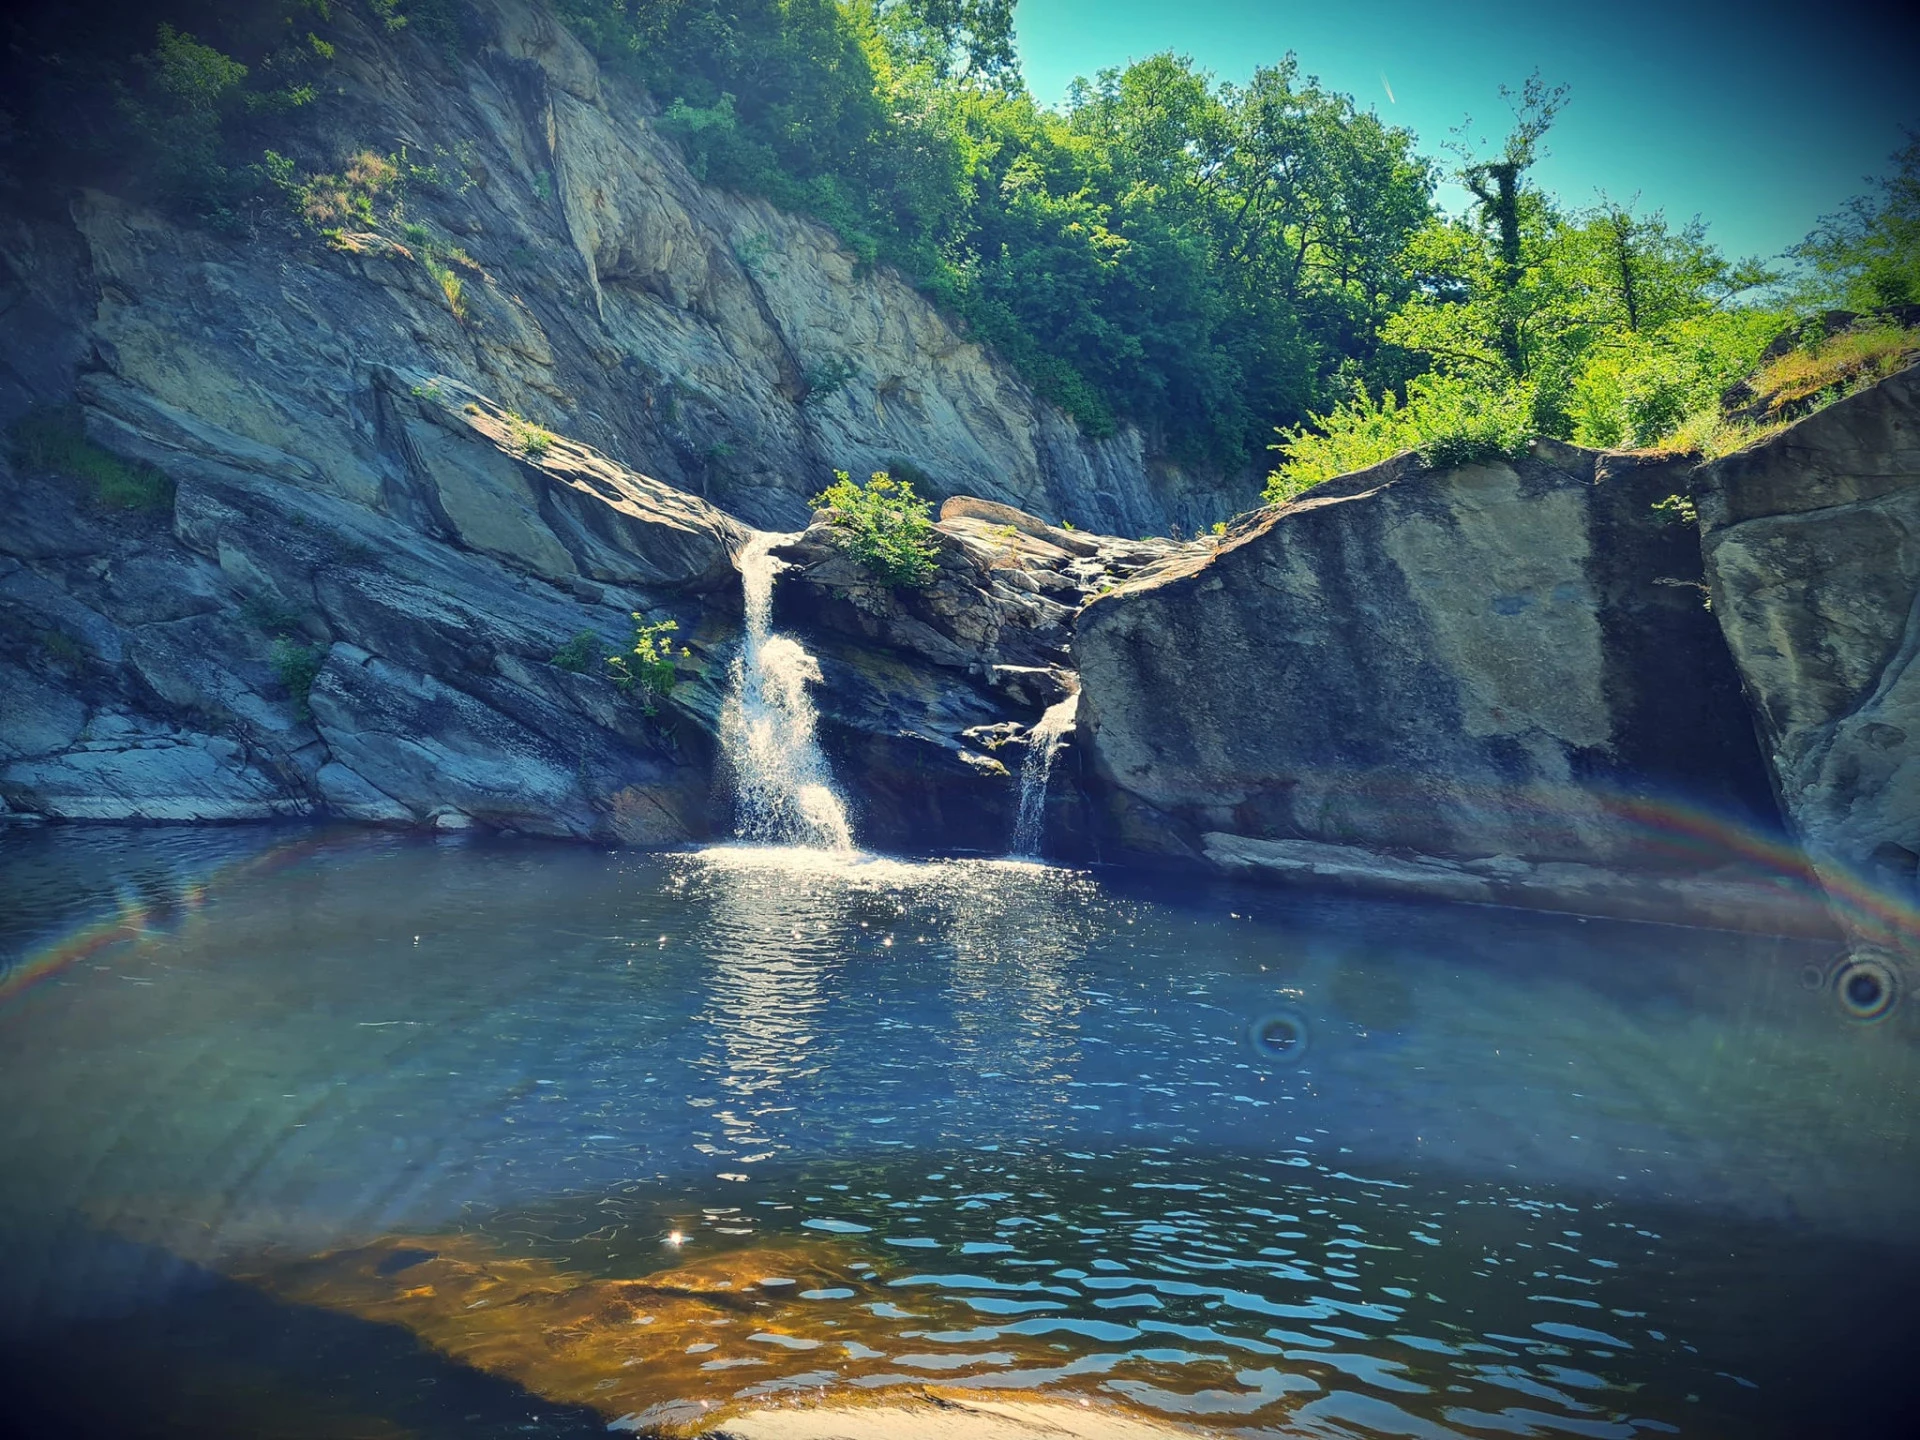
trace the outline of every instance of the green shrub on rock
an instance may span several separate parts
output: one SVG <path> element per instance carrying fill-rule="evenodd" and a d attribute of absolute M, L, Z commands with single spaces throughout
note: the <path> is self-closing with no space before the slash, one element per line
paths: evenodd
<path fill-rule="evenodd" d="M 309 699 L 313 685 L 328 653 L 328 647 L 323 645 L 307 645 L 282 637 L 275 641 L 268 660 L 277 678 L 293 702 L 296 714 L 303 720 L 311 719 Z"/>
<path fill-rule="evenodd" d="M 846 471 L 836 471 L 836 482 L 812 500 L 816 511 L 824 511 L 840 546 L 868 572 L 891 586 L 918 588 L 931 584 L 936 568 L 937 545 L 929 502 L 917 496 L 910 481 L 893 479 L 886 471 L 876 471 L 864 485 L 855 485 Z"/>
<path fill-rule="evenodd" d="M 13 459 L 24 468 L 52 473 L 86 485 L 91 499 L 101 507 L 137 511 L 159 511 L 172 506 L 174 483 L 155 466 L 122 458 L 92 441 L 85 433 L 78 406 L 38 407 L 29 411 L 16 422 L 11 431 Z"/>
<path fill-rule="evenodd" d="M 633 644 L 628 654 L 607 656 L 606 662 L 613 682 L 624 694 L 638 695 L 647 714 L 656 714 L 658 700 L 670 694 L 678 679 L 670 635 L 678 630 L 677 622 L 671 619 L 649 623 L 640 612 L 633 612 Z M 679 657 L 689 659 L 691 652 L 682 646 Z"/>
<path fill-rule="evenodd" d="M 596 633 L 590 630 L 583 630 L 575 635 L 552 656 L 549 663 L 558 668 L 575 674 L 584 674 L 600 659 L 604 643 Z"/>

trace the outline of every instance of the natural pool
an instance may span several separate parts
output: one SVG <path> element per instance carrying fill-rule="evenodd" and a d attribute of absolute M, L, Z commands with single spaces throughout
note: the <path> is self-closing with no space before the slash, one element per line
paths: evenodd
<path fill-rule="evenodd" d="M 0 840 L 0 1418 L 25 1435 L 546 1436 L 689 1423 L 768 1398 L 974 1389 L 1075 1395 L 1241 1435 L 1776 1435 L 1897 1433 L 1913 1402 L 1910 1302 L 1920 1291 L 1920 1075 L 1912 1001 L 1871 1022 L 1849 1016 L 1825 982 L 1835 945 L 1474 909 L 1365 904 L 979 860 L 898 862 L 741 847 L 671 855 L 313 832 L 45 830 Z"/>

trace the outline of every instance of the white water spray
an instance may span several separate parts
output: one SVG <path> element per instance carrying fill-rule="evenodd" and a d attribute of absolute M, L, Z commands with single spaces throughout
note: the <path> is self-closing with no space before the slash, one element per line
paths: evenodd
<path fill-rule="evenodd" d="M 1078 697 L 1077 692 L 1047 709 L 1029 733 L 1026 754 L 1022 764 L 1019 808 L 1010 853 L 1017 858 L 1038 859 L 1044 834 L 1046 793 L 1051 770 L 1063 739 L 1075 726 Z"/>
<path fill-rule="evenodd" d="M 722 713 L 721 745 L 733 773 L 737 802 L 736 831 L 743 839 L 851 851 L 853 844 L 846 812 L 814 733 L 818 716 L 806 688 L 822 679 L 818 661 L 795 640 L 771 632 L 772 592 L 779 565 L 769 551 L 786 536 L 756 532 L 739 557 L 745 600 L 745 635 L 742 650 L 732 664 L 731 688 Z"/>

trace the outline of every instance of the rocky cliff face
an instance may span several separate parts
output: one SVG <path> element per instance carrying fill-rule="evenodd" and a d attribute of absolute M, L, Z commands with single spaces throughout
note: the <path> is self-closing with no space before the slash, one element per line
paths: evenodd
<path fill-rule="evenodd" d="M 1717 857 L 1664 850 L 1645 815 L 1687 805 L 1765 831 L 1773 820 L 1767 776 L 1725 647 L 1706 607 L 1696 532 L 1654 505 L 1689 486 L 1689 461 L 1598 453 L 1544 442 L 1525 460 L 1427 472 L 1411 456 L 1318 487 L 1293 504 L 1243 518 L 1217 546 L 1193 546 L 1087 606 L 1075 634 L 1083 688 L 1079 737 L 1107 802 L 1101 828 L 1118 852 L 1188 856 L 1231 871 L 1273 873 L 1473 899 L 1558 904 L 1624 914 L 1681 913 L 1728 920 L 1737 906 L 1771 901 L 1696 888 L 1690 897 L 1663 891 L 1662 871 L 1695 875 Z M 1622 869 L 1642 872 L 1632 888 L 1614 883 Z M 1783 895 L 1776 920 L 1803 906 Z"/>
<path fill-rule="evenodd" d="M 461 67 L 362 33 L 342 46 L 325 150 L 404 147 L 447 168 L 408 197 L 421 246 L 382 233 L 210 235 L 98 194 L 51 213 L 10 192 L 0 216 L 0 421 L 37 404 L 69 404 L 92 443 L 167 476 L 149 507 L 110 508 L 54 464 L 0 459 L 0 815 L 81 819 L 244 820 L 296 814 L 657 844 L 724 833 L 731 815 L 715 739 L 739 628 L 738 554 L 752 524 L 801 532 L 828 472 L 909 463 L 947 490 L 934 584 L 912 592 L 875 585 L 814 524 L 785 545 L 775 621 L 802 633 L 821 663 L 822 742 L 851 790 L 861 839 L 877 846 L 1006 845 L 1029 727 L 1062 696 L 1081 695 L 1053 834 L 1070 848 L 1464 898 L 1804 929 L 1804 896 L 1712 874 L 1727 849 L 1662 842 L 1659 817 L 1713 815 L 1724 836 L 1763 836 L 1784 812 L 1834 880 L 1912 903 L 1920 841 L 1911 656 L 1920 643 L 1914 371 L 1700 472 L 1676 457 L 1603 455 L 1543 442 L 1527 460 L 1428 473 L 1408 456 L 1243 518 L 1223 537 L 1178 544 L 1113 538 L 1207 521 L 1228 499 L 1145 459 L 1136 435 L 1091 442 L 892 275 L 866 272 L 820 227 L 697 183 L 644 119 L 645 101 L 605 74 L 536 4 L 486 0 L 492 45 Z M 626 648 L 635 616 L 676 623 L 676 685 L 652 702 L 617 685 L 598 657 Z M 1701 530 L 1654 505 L 1697 488 Z"/>
<path fill-rule="evenodd" d="M 247 237 L 213 235 L 94 193 L 58 213 L 35 213 L 16 189 L 0 208 L 0 302 L 9 324 L 0 377 L 0 419 L 32 400 L 63 400 L 83 374 L 88 405 L 136 425 L 145 400 L 301 461 L 298 483 L 379 511 L 401 463 L 378 423 L 378 375 L 388 370 L 442 374 L 518 413 L 769 529 L 797 529 L 832 470 L 912 465 L 940 495 L 965 491 L 1115 533 L 1164 533 L 1170 522 L 1208 523 L 1231 502 L 1148 460 L 1135 432 L 1092 442 L 889 270 L 865 271 L 824 227 L 697 182 L 647 119 L 647 99 L 600 67 L 535 0 L 484 0 L 475 8 L 492 42 L 458 66 L 421 41 L 348 28 L 330 72 L 340 87 L 289 142 L 308 170 L 338 171 L 353 152 L 401 153 L 433 173 L 406 181 L 405 217 L 424 241 L 358 231 L 352 218 L 332 241 L 273 218 Z M 428 260 L 458 282 L 454 298 Z"/>
<path fill-rule="evenodd" d="M 725 831 L 729 805 L 715 782 L 715 735 L 740 602 L 732 559 L 749 523 L 798 531 L 832 470 L 910 465 L 940 491 L 962 489 L 1093 527 L 1141 533 L 1208 519 L 1227 502 L 1148 462 L 1134 433 L 1093 442 L 889 271 L 866 272 L 823 227 L 698 183 L 648 122 L 646 98 L 601 70 L 537 2 L 484 0 L 489 45 L 457 67 L 423 43 L 348 28 L 332 70 L 341 87 L 290 146 L 313 171 L 364 149 L 434 166 L 406 190 L 407 224 L 323 236 L 268 216 L 247 236 L 213 234 L 95 192 L 67 204 L 0 190 L 0 424 L 34 405 L 69 404 L 95 443 L 163 470 L 178 493 L 150 513 L 103 509 L 74 480 L 0 458 L 0 799 L 15 815 L 231 821 L 301 813 L 662 843 Z M 965 731 L 1004 742 L 1038 699 L 993 672 L 1061 649 L 1069 607 L 1008 586 L 1014 567 L 954 550 L 946 612 L 1009 607 L 929 652 L 927 625 L 902 618 L 884 639 L 823 628 L 829 746 L 870 781 L 866 836 L 883 845 L 940 835 L 997 845 L 1008 811 L 1006 767 Z M 621 651 L 635 611 L 680 625 L 682 684 L 651 716 L 590 663 L 584 675 L 550 663 L 582 631 Z M 819 582 L 870 619 L 889 604 L 827 567 Z"/>
<path fill-rule="evenodd" d="M 1920 673 L 1913 664 L 1920 647 L 1920 372 L 1911 369 L 1806 419 L 1773 441 L 1703 468 L 1698 502 L 1706 570 L 1717 618 L 1742 675 L 1783 805 L 1803 845 L 1839 891 L 1857 900 L 1862 882 L 1878 898 L 1910 911 L 1920 890 Z M 1855 919 L 1871 929 L 1888 923 L 1853 906 Z"/>
<path fill-rule="evenodd" d="M 1532 459 L 1427 473 L 1407 457 L 1318 488 L 1298 503 L 1243 520 L 1217 548 L 1201 548 L 1090 604 L 1078 628 L 1086 736 L 1101 772 L 1125 798 L 1115 813 L 1122 834 L 1144 849 L 1200 848 L 1208 831 L 1295 837 L 1459 855 L 1518 854 L 1547 859 L 1615 861 L 1629 841 L 1608 806 L 1613 794 L 1635 786 L 1682 787 L 1698 800 L 1765 813 L 1767 787 L 1730 665 L 1705 607 L 1692 532 L 1651 509 L 1656 500 L 1686 487 L 1686 466 L 1540 445 Z"/>
<path fill-rule="evenodd" d="M 523 422 L 448 376 L 378 371 L 368 403 L 393 468 L 376 508 L 315 485 L 308 462 L 217 428 L 100 375 L 84 382 L 94 434 L 114 451 L 169 476 L 173 494 L 151 509 L 107 509 L 69 478 L 0 466 L 0 800 L 15 817 L 220 822 L 303 815 L 659 844 L 726 834 L 733 814 L 716 740 L 741 620 L 736 557 L 750 532 L 726 513 L 561 435 L 529 443 Z M 1005 845 L 1012 829 L 1018 759 L 1028 725 L 1067 688 L 1071 619 L 1090 592 L 1173 547 L 1070 535 L 988 501 L 950 501 L 933 585 L 903 593 L 872 582 L 815 525 L 781 552 L 793 572 L 780 591 L 780 623 L 802 628 L 822 665 L 823 740 L 853 794 L 861 839 L 876 846 Z M 626 650 L 634 616 L 675 623 L 676 682 L 664 697 L 621 688 L 602 658 Z M 562 657 L 581 634 L 589 641 L 570 665 Z"/>

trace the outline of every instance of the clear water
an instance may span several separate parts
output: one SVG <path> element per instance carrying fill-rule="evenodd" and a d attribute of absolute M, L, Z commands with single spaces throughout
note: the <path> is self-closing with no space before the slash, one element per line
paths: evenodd
<path fill-rule="evenodd" d="M 1082 1396 L 1239 1435 L 1900 1434 L 1914 1405 L 1911 1302 L 1920 1292 L 1920 1076 L 1911 998 L 1875 1025 L 1848 1021 L 1820 984 L 1832 946 L 1478 910 L 1341 903 L 988 861 L 895 862 L 743 848 L 662 857 L 521 844 L 295 833 L 62 831 L 0 838 L 0 1418 L 20 1434 L 341 1436 L 582 1434 L 709 1419 L 749 1400 L 949 1387 Z"/>

